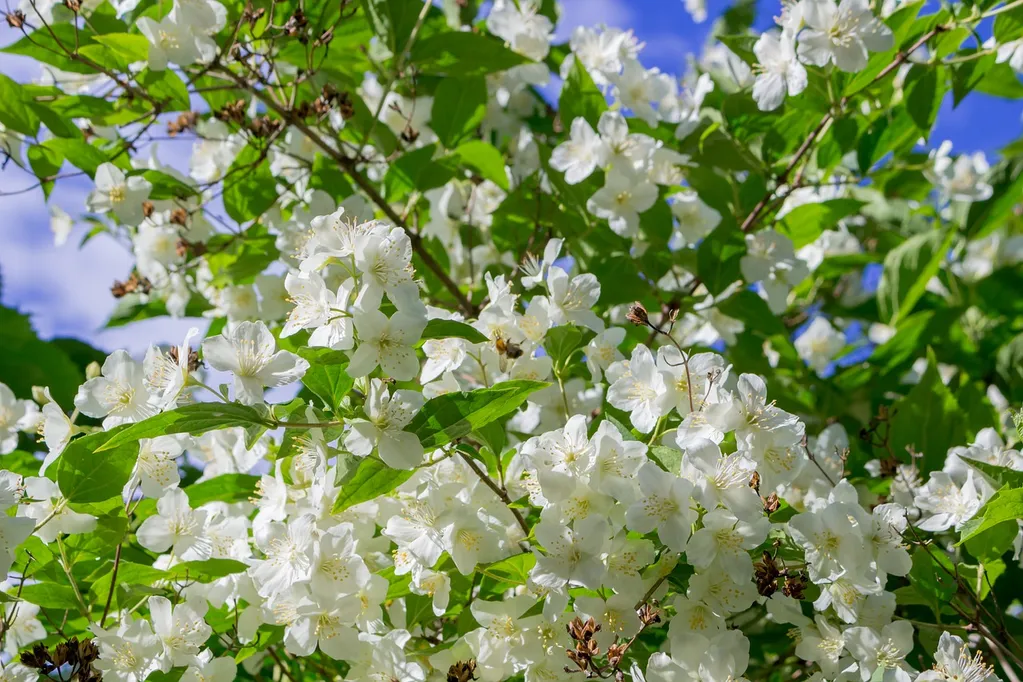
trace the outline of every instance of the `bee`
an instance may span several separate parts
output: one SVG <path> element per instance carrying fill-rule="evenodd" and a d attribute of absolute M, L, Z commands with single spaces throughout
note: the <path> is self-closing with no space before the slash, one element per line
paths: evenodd
<path fill-rule="evenodd" d="M 510 359 L 516 359 L 524 355 L 520 345 L 505 339 L 498 334 L 495 340 L 495 346 L 498 353 L 505 356 Z"/>
<path fill-rule="evenodd" d="M 450 667 L 447 676 L 447 682 L 468 682 L 479 679 L 474 675 L 477 664 L 474 658 L 469 660 L 457 662 Z"/>

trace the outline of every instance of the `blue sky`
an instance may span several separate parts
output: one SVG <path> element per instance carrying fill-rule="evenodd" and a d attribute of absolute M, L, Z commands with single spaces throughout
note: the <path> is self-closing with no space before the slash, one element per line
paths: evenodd
<path fill-rule="evenodd" d="M 102 236 L 90 241 L 81 251 L 76 247 L 87 229 L 79 225 L 66 246 L 53 247 L 48 213 L 40 190 L 14 196 L 0 196 L 4 248 L 0 249 L 0 270 L 3 280 L 0 302 L 31 314 L 38 332 L 45 337 L 74 335 L 107 350 L 124 347 L 137 354 L 151 343 L 179 342 L 194 321 L 153 320 L 114 330 L 101 329 L 115 304 L 108 290 L 114 279 L 126 277 L 133 261 L 122 245 Z M 711 20 L 696 25 L 684 10 L 682 0 L 562 0 L 563 13 L 557 37 L 565 41 L 575 26 L 600 23 L 632 29 L 646 45 L 641 57 L 644 63 L 670 73 L 683 74 L 688 54 L 699 54 L 713 18 L 728 5 L 720 0 L 707 0 Z M 933 143 L 950 138 L 958 151 L 982 150 L 990 154 L 1023 132 L 1021 121 L 1022 104 L 973 93 L 955 111 L 948 100 L 938 116 Z M 85 197 L 91 188 L 88 180 L 63 181 L 50 199 L 73 216 L 83 213 Z M 0 54 L 0 71 L 22 81 L 37 76 L 37 69 L 28 61 Z M 0 172 L 0 189 L 8 192 L 31 184 L 31 178 L 15 168 Z M 160 160 L 180 166 L 191 145 L 184 142 L 160 145 Z M 778 0 L 759 2 L 758 27 L 768 27 L 779 6 Z M 0 45 L 10 44 L 19 34 L 0 22 Z"/>

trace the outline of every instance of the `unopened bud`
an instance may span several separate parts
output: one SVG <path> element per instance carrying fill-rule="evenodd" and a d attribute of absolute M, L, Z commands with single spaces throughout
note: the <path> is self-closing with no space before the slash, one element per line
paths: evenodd
<path fill-rule="evenodd" d="M 20 29 L 24 26 L 25 20 L 25 16 L 23 12 L 19 10 L 15 10 L 15 11 L 8 13 L 5 17 L 8 24 L 11 28 Z"/>
<path fill-rule="evenodd" d="M 101 374 L 101 367 L 99 363 L 94 361 L 87 366 L 85 371 L 86 379 L 91 379 L 99 377 Z"/>
<path fill-rule="evenodd" d="M 40 386 L 32 386 L 31 392 L 33 401 L 36 402 L 39 406 L 43 406 L 51 401 L 46 391 L 46 387 Z"/>

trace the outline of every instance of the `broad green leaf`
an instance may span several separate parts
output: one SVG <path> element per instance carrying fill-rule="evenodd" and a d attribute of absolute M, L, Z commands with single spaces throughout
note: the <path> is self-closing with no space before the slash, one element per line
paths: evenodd
<path fill-rule="evenodd" d="M 120 495 L 134 468 L 139 452 L 137 438 L 122 439 L 118 442 L 113 442 L 134 425 L 122 425 L 109 431 L 96 433 L 73 440 L 64 448 L 56 463 L 56 479 L 62 494 L 70 503 L 100 502 Z M 97 454 L 101 448 L 104 454 Z"/>
<path fill-rule="evenodd" d="M 192 561 L 176 564 L 167 571 L 169 578 L 185 581 L 196 581 L 204 583 L 210 582 L 229 575 L 243 573 L 247 570 L 248 566 L 241 562 L 232 559 L 214 558 L 202 561 Z"/>
<path fill-rule="evenodd" d="M 890 324 L 897 324 L 899 320 L 909 314 L 925 291 L 927 284 L 937 273 L 956 234 L 953 230 L 942 231 L 935 229 L 928 232 L 911 237 L 891 251 L 885 258 L 883 274 L 877 290 L 877 301 L 882 320 Z"/>
<path fill-rule="evenodd" d="M 151 71 L 147 69 L 136 78 L 141 88 L 154 98 L 162 102 L 165 107 L 164 111 L 190 111 L 190 101 L 186 85 L 175 71 L 168 69 L 161 71 Z"/>
<path fill-rule="evenodd" d="M 0 74 L 0 124 L 9 129 L 34 138 L 38 131 L 40 122 L 38 114 L 31 108 L 24 98 L 21 85 L 5 75 Z"/>
<path fill-rule="evenodd" d="M 507 48 L 497 39 L 487 35 L 470 32 L 450 32 L 439 34 L 417 41 L 412 50 L 411 60 L 423 74 L 454 77 L 479 76 L 502 71 L 529 62 L 529 60 Z"/>
<path fill-rule="evenodd" d="M 721 225 L 702 241 L 697 249 L 698 259 L 697 274 L 711 293 L 718 294 L 734 282 L 741 279 L 740 261 L 746 250 L 744 238 L 739 230 Z"/>
<path fill-rule="evenodd" d="M 429 400 L 415 417 L 407 429 L 416 434 L 426 451 L 438 448 L 452 441 L 516 411 L 526 400 L 530 394 L 547 386 L 546 382 L 514 380 L 501 383 L 491 388 L 478 389 L 467 393 L 449 393 Z"/>
<path fill-rule="evenodd" d="M 252 407 L 236 403 L 209 402 L 189 404 L 154 416 L 137 423 L 118 428 L 117 434 L 97 447 L 96 452 L 106 451 L 128 444 L 136 443 L 139 439 L 182 433 L 197 435 L 211 431 L 230 427 L 260 425 L 272 426 L 262 414 Z"/>
<path fill-rule="evenodd" d="M 225 209 L 230 217 L 240 223 L 255 219 L 268 210 L 274 203 L 277 197 L 276 182 L 270 170 L 269 165 L 255 148 L 248 146 L 241 152 L 225 175 L 223 199 Z"/>
<path fill-rule="evenodd" d="M 481 140 L 471 140 L 462 144 L 452 152 L 452 155 L 460 161 L 474 170 L 482 177 L 493 182 L 505 191 L 509 190 L 509 184 L 503 156 L 494 146 Z"/>
<path fill-rule="evenodd" d="M 1018 520 L 1023 519 L 1023 487 L 1012 488 L 1007 485 L 996 492 L 978 512 L 978 513 L 961 528 L 959 545 L 983 534 L 989 533 L 1002 524 L 1010 524 L 1015 527 Z M 1011 545 L 1011 538 L 1006 548 Z"/>
<path fill-rule="evenodd" d="M 415 470 L 400 470 L 390 468 L 380 460 L 372 457 L 366 457 L 361 459 L 352 477 L 341 485 L 341 489 L 333 504 L 332 513 L 337 514 L 355 505 L 374 499 L 379 496 L 388 494 L 411 477 Z"/>
<path fill-rule="evenodd" d="M 468 77 L 464 78 L 448 78 L 441 81 L 434 94 L 434 103 L 431 115 L 431 127 L 445 148 L 452 149 L 472 136 L 484 117 L 487 104 L 487 87 L 483 77 Z"/>
<path fill-rule="evenodd" d="M 456 170 L 455 162 L 445 157 L 434 158 L 439 146 L 435 143 L 414 150 L 400 156 L 389 166 L 385 179 L 388 197 L 397 200 L 402 200 L 414 191 L 425 192 L 442 186 L 454 177 Z"/>
<path fill-rule="evenodd" d="M 559 325 L 548 330 L 544 338 L 543 345 L 544 349 L 551 358 L 555 367 L 559 369 L 566 367 L 570 359 L 577 349 L 581 348 L 593 338 L 595 334 L 590 330 L 572 325 Z"/>
<path fill-rule="evenodd" d="M 906 107 L 910 116 L 925 138 L 929 137 L 930 131 L 935 121 L 946 90 L 943 68 L 929 65 L 914 65 L 909 72 L 906 81 Z"/>
<path fill-rule="evenodd" d="M 658 464 L 663 469 L 668 472 L 676 475 L 680 475 L 681 463 L 683 452 L 675 448 L 659 445 L 653 445 L 648 450 L 648 456 Z"/>
<path fill-rule="evenodd" d="M 343 398 L 347 395 L 354 385 L 354 380 L 347 374 L 348 356 L 342 352 L 325 349 L 301 349 L 300 354 L 310 361 L 310 367 L 302 378 L 302 383 L 320 398 L 328 408 L 335 411 L 340 408 Z"/>
<path fill-rule="evenodd" d="M 469 324 L 453 320 L 431 319 L 427 324 L 421 337 L 421 340 L 451 338 L 459 338 L 464 339 L 474 344 L 479 343 L 487 343 L 489 339 Z"/>
<path fill-rule="evenodd" d="M 478 566 L 477 571 L 487 577 L 510 586 L 524 585 L 528 579 L 529 573 L 536 564 L 536 556 L 530 552 L 517 554 L 502 560 L 486 565 Z"/>
<path fill-rule="evenodd" d="M 419 0 L 362 0 L 362 5 L 376 34 L 385 38 L 387 46 L 394 55 L 404 49 L 415 26 L 419 15 L 423 8 L 423 3 Z"/>
<path fill-rule="evenodd" d="M 964 443 L 965 434 L 962 413 L 954 395 L 942 382 L 933 351 L 928 351 L 928 367 L 918 384 L 902 399 L 894 403 L 890 437 L 892 450 L 896 453 L 905 453 L 908 446 L 923 456 L 917 463 L 924 473 L 942 469 L 948 448 Z"/>
<path fill-rule="evenodd" d="M 73 590 L 70 586 L 45 582 L 41 582 L 36 584 L 26 585 L 21 588 L 19 596 L 24 601 L 46 608 L 77 611 L 80 607 L 79 602 Z"/>
<path fill-rule="evenodd" d="M 969 458 L 963 456 L 962 461 L 980 472 L 990 481 L 994 484 L 994 488 L 997 489 L 1007 486 L 1011 488 L 1023 488 L 1023 471 L 1018 471 L 1005 466 L 1000 466 Z"/>
<path fill-rule="evenodd" d="M 798 206 L 786 214 L 781 220 L 780 231 L 792 239 L 794 248 L 798 249 L 811 243 L 815 240 L 826 230 L 832 229 L 839 221 L 856 213 L 865 205 L 862 201 L 849 198 L 842 198 L 818 203 L 811 203 Z"/>
<path fill-rule="evenodd" d="M 559 97 L 559 113 L 564 129 L 568 131 L 577 117 L 582 117 L 596 131 L 600 116 L 607 108 L 607 103 L 603 95 L 593 82 L 587 70 L 577 58 L 573 64 Z"/>

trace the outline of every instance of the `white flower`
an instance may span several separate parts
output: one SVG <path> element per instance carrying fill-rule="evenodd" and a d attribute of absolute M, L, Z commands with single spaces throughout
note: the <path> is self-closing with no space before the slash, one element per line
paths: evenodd
<path fill-rule="evenodd" d="M 616 363 L 607 370 L 607 379 L 611 384 L 608 390 L 607 399 L 612 406 L 630 412 L 632 424 L 642 433 L 648 433 L 652 431 L 658 419 L 666 414 L 671 407 L 667 384 L 663 375 L 658 369 L 650 351 L 645 345 L 638 345 L 634 349 L 630 360 Z"/>
<path fill-rule="evenodd" d="M 31 401 L 17 399 L 14 393 L 6 384 L 0 383 L 0 455 L 12 453 L 17 447 L 19 431 L 31 429 L 35 427 L 39 419 L 38 407 Z"/>
<path fill-rule="evenodd" d="M 254 323 L 245 321 L 219 335 L 206 339 L 202 345 L 204 359 L 215 369 L 234 373 L 234 386 L 236 399 L 245 404 L 258 404 L 263 402 L 263 388 L 286 385 L 300 379 L 310 367 L 308 361 L 288 351 L 276 351 L 276 341 L 266 325 L 262 321 Z"/>
<path fill-rule="evenodd" d="M 943 632 L 939 640 L 938 647 L 934 654 L 935 664 L 933 668 L 922 672 L 916 679 L 920 682 L 999 682 L 999 678 L 994 673 L 992 667 L 985 663 L 980 652 L 971 652 L 969 646 L 958 636 Z"/>
<path fill-rule="evenodd" d="M 389 376 L 400 381 L 413 380 L 420 369 L 414 348 L 428 322 L 424 316 L 398 310 L 390 319 L 378 310 L 366 312 L 355 312 L 354 323 L 360 342 L 352 355 L 347 371 L 349 375 L 355 378 L 366 376 L 378 366 Z"/>
<path fill-rule="evenodd" d="M 493 34 L 508 42 L 514 51 L 536 61 L 541 61 L 547 56 L 553 35 L 553 26 L 550 20 L 540 12 L 539 2 L 535 0 L 496 0 L 486 20 L 487 29 Z"/>
<path fill-rule="evenodd" d="M 192 599 L 174 606 L 164 597 L 154 596 L 149 598 L 148 603 L 154 633 L 161 641 L 163 648 L 163 655 L 166 667 L 188 665 L 192 663 L 200 648 L 213 632 L 204 619 L 208 606 L 206 599 Z"/>
<path fill-rule="evenodd" d="M 34 532 L 43 542 L 51 543 L 61 534 L 81 534 L 90 532 L 96 528 L 96 517 L 71 510 L 56 483 L 47 478 L 37 477 L 30 477 L 25 480 L 25 497 L 35 501 L 19 507 L 19 514 L 34 520 L 37 525 L 45 523 Z"/>
<path fill-rule="evenodd" d="M 220 657 L 214 658 L 211 650 L 206 649 L 197 655 L 182 675 L 181 682 L 233 682 L 237 672 L 237 665 L 232 657 Z"/>
<path fill-rule="evenodd" d="M 932 473 L 926 484 L 916 492 L 914 503 L 924 514 L 923 520 L 916 524 L 919 529 L 935 532 L 939 532 L 953 528 L 957 531 L 978 512 L 990 494 L 984 486 L 978 486 L 972 468 L 960 488 L 947 473 L 942 471 Z"/>
<path fill-rule="evenodd" d="M 190 341 L 200 333 L 195 327 L 189 329 L 181 345 L 166 353 L 153 344 L 149 347 L 143 361 L 143 368 L 145 372 L 145 383 L 153 398 L 166 409 L 176 406 L 192 372 L 193 354 Z"/>
<path fill-rule="evenodd" d="M 138 29 L 150 42 L 148 57 L 149 68 L 154 71 L 164 71 L 170 63 L 185 67 L 208 56 L 212 58 L 211 40 L 197 33 L 192 25 L 178 20 L 172 14 L 158 21 L 142 16 L 137 22 Z"/>
<path fill-rule="evenodd" d="M 587 210 L 598 217 L 607 219 L 611 228 L 615 233 L 625 237 L 636 237 L 639 231 L 639 214 L 648 210 L 654 205 L 658 196 L 657 187 L 647 179 L 620 170 L 615 166 L 605 175 L 605 184 L 587 202 Z"/>
<path fill-rule="evenodd" d="M 192 510 L 185 492 L 180 489 L 173 489 L 157 501 L 157 514 L 144 520 L 137 532 L 138 543 L 151 551 L 162 553 L 171 550 L 178 559 L 183 561 L 204 560 L 210 558 L 212 549 L 211 543 L 206 536 L 206 529 L 209 523 L 209 512 L 203 509 Z"/>
<path fill-rule="evenodd" d="M 683 239 L 685 245 L 695 245 L 709 234 L 721 222 L 721 217 L 718 212 L 703 202 L 695 192 L 681 192 L 672 196 L 671 210 L 676 220 L 676 228 Z"/>
<path fill-rule="evenodd" d="M 793 96 L 800 94 L 808 84 L 806 70 L 797 58 L 791 37 L 783 32 L 780 36 L 772 32 L 761 34 L 753 49 L 759 63 L 753 88 L 752 95 L 761 111 L 771 111 L 781 106 L 787 94 Z"/>
<path fill-rule="evenodd" d="M 692 508 L 692 497 L 693 487 L 690 482 L 666 472 L 652 462 L 648 461 L 640 467 L 637 477 L 642 494 L 626 511 L 626 523 L 629 529 L 642 533 L 647 533 L 656 530 L 660 539 L 667 547 L 676 552 L 685 551 L 695 514 Z"/>
<path fill-rule="evenodd" d="M 586 346 L 585 353 L 587 366 L 594 382 L 599 381 L 603 373 L 614 363 L 625 359 L 619 349 L 625 337 L 625 329 L 618 327 L 611 327 L 597 334 Z"/>
<path fill-rule="evenodd" d="M 985 180 L 990 168 L 983 151 L 972 154 L 964 154 L 954 158 L 950 156 L 952 142 L 945 140 L 937 150 L 932 150 L 930 154 L 931 168 L 925 172 L 929 179 L 941 188 L 943 195 L 952 200 L 961 201 L 982 201 L 991 197 L 994 188 Z"/>
<path fill-rule="evenodd" d="M 103 679 L 113 682 L 142 682 L 151 673 L 159 668 L 159 658 L 162 653 L 162 644 L 152 631 L 149 622 L 126 614 L 114 629 L 105 630 L 95 623 L 90 626 L 99 649 L 99 659 L 93 663 L 94 667 L 102 673 Z"/>
<path fill-rule="evenodd" d="M 414 282 L 411 262 L 412 248 L 410 237 L 404 229 L 395 227 L 388 232 L 385 227 L 381 226 L 355 239 L 355 265 L 362 274 L 362 286 L 354 305 L 362 311 L 369 312 L 379 309 L 384 292 L 399 310 L 418 313 L 425 308 L 419 298 L 418 286 Z"/>
<path fill-rule="evenodd" d="M 539 586 L 557 589 L 572 580 L 591 589 L 599 589 L 606 569 L 600 559 L 607 547 L 609 539 L 609 528 L 606 520 L 597 515 L 592 515 L 575 523 L 572 529 L 553 519 L 542 519 L 534 528 L 534 534 L 546 553 L 537 553 L 537 562 L 531 573 L 531 577 Z"/>
<path fill-rule="evenodd" d="M 913 640 L 914 630 L 911 622 L 904 620 L 897 620 L 884 626 L 880 633 L 869 627 L 860 626 L 848 628 L 845 632 L 846 647 L 860 664 L 861 679 L 865 682 L 872 679 L 877 669 L 882 671 L 880 678 L 884 682 L 909 682 L 913 677 L 904 660 L 913 648 Z"/>
<path fill-rule="evenodd" d="M 551 154 L 550 163 L 552 168 L 565 173 L 565 181 L 569 184 L 576 184 L 588 178 L 598 166 L 602 166 L 606 155 L 604 147 L 600 137 L 583 117 L 576 117 L 572 122 L 570 130 L 570 138 L 555 148 Z"/>
<path fill-rule="evenodd" d="M 578 324 L 599 333 L 603 328 L 603 324 L 592 309 L 600 297 L 601 285 L 595 276 L 589 273 L 569 278 L 568 274 L 561 268 L 555 266 L 550 268 L 547 283 L 550 294 L 550 318 L 554 324 Z"/>
<path fill-rule="evenodd" d="M 88 196 L 87 205 L 89 210 L 98 213 L 112 212 L 124 224 L 134 226 L 142 222 L 144 215 L 142 203 L 148 198 L 152 188 L 151 183 L 139 175 L 127 177 L 123 171 L 109 162 L 98 165 L 94 178 L 96 189 Z"/>
<path fill-rule="evenodd" d="M 866 67 L 868 60 L 868 52 L 884 52 L 892 48 L 894 38 L 891 30 L 872 14 L 868 0 L 843 0 L 836 6 L 834 0 L 804 0 L 803 5 L 804 20 L 809 28 L 799 35 L 799 56 L 804 62 L 822 67 L 833 61 L 838 69 L 848 72 L 856 72 Z"/>
<path fill-rule="evenodd" d="M 260 596 L 269 597 L 280 593 L 300 581 L 308 580 L 311 576 L 315 546 L 313 534 L 314 528 L 314 516 L 306 514 L 287 523 L 271 522 L 253 536 L 256 544 L 266 556 L 264 560 L 255 562 L 249 572 L 257 586 Z"/>
<path fill-rule="evenodd" d="M 1023 37 L 1015 40 L 997 45 L 996 63 L 1008 63 L 1013 70 L 1023 73 Z"/>
<path fill-rule="evenodd" d="M 817 316 L 795 341 L 794 345 L 800 357 L 817 373 L 823 372 L 835 357 L 846 345 L 845 336 L 841 331 L 835 329 L 827 319 L 822 316 Z"/>
<path fill-rule="evenodd" d="M 55 204 L 51 204 L 49 208 L 51 217 L 50 226 L 54 239 L 54 245 L 59 247 L 65 244 L 71 233 L 74 227 L 74 222 L 68 213 Z"/>
<path fill-rule="evenodd" d="M 177 460 L 184 452 L 184 445 L 179 437 L 171 436 L 161 436 L 153 439 L 142 439 L 139 455 L 134 474 L 126 487 L 129 492 L 138 484 L 145 496 L 156 499 L 161 497 L 178 486 L 180 482 Z"/>
<path fill-rule="evenodd" d="M 717 509 L 707 513 L 702 519 L 703 527 L 696 531 L 686 546 L 687 558 L 690 564 L 699 570 L 707 570 L 716 565 L 727 573 L 737 582 L 748 580 L 753 576 L 753 566 L 748 551 L 754 549 L 766 539 L 771 525 L 766 516 L 761 516 L 750 523 L 740 520 L 729 510 Z"/>
<path fill-rule="evenodd" d="M 40 607 L 25 601 L 5 603 L 4 608 L 5 618 L 9 625 L 5 630 L 4 652 L 12 657 L 17 656 L 19 650 L 34 642 L 42 640 L 48 636 L 46 630 L 38 618 Z M 2 672 L 6 672 L 6 667 L 11 666 L 13 662 L 8 662 Z M 2 677 L 0 672 L 0 682 L 7 682 Z"/>
<path fill-rule="evenodd" d="M 639 61 L 634 59 L 624 59 L 622 74 L 608 74 L 608 78 L 614 86 L 614 92 L 623 108 L 631 110 L 633 114 L 651 126 L 656 126 L 659 119 L 658 112 L 653 108 L 652 103 L 661 101 L 671 92 L 671 77 L 655 68 L 646 70 Z"/>
<path fill-rule="evenodd" d="M 79 389 L 75 399 L 75 406 L 85 415 L 96 418 L 102 418 L 104 427 L 108 429 L 123 423 L 136 422 L 158 413 L 158 406 L 145 385 L 145 373 L 141 364 L 132 359 L 126 351 L 118 350 L 106 358 L 102 367 L 102 375 L 86 381 Z"/>
<path fill-rule="evenodd" d="M 368 420 L 357 419 L 350 421 L 351 429 L 345 439 L 345 447 L 356 456 L 368 456 L 376 447 L 381 459 L 389 466 L 398 469 L 410 469 L 422 463 L 424 450 L 416 434 L 403 430 L 425 403 L 423 395 L 415 391 L 397 390 L 390 396 L 385 383 L 377 379 L 372 379 L 364 409 Z"/>

